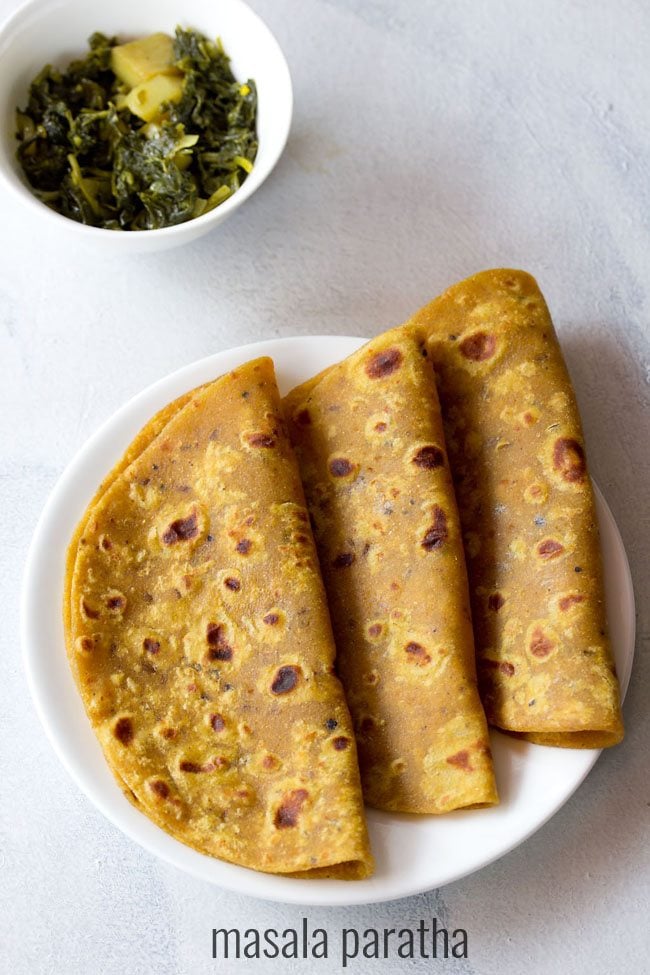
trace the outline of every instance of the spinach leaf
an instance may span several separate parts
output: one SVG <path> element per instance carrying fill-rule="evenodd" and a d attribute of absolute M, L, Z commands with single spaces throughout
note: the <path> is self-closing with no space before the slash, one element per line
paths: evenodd
<path fill-rule="evenodd" d="M 64 72 L 47 64 L 31 83 L 27 107 L 17 112 L 18 159 L 35 194 L 54 210 L 83 223 L 114 230 L 146 230 L 179 224 L 217 206 L 238 188 L 252 169 L 258 146 L 256 132 L 257 94 L 252 79 L 241 85 L 233 76 L 228 58 L 219 41 L 213 43 L 195 31 L 177 28 L 173 49 L 175 65 L 183 74 L 183 90 L 179 102 L 163 105 L 159 122 L 145 124 L 124 105 L 127 88 L 111 71 L 111 49 L 118 41 L 96 32 L 90 39 L 88 55 L 69 64 Z"/>

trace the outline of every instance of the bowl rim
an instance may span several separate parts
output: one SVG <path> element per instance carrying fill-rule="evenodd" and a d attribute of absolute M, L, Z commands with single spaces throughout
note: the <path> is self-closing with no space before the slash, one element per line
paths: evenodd
<path fill-rule="evenodd" d="M 48 219 L 52 218 L 59 226 L 85 237 L 87 242 L 107 240 L 109 236 L 162 241 L 168 238 L 193 232 L 198 235 L 223 220 L 245 202 L 264 182 L 274 169 L 286 146 L 292 122 L 294 101 L 292 79 L 287 59 L 275 35 L 256 11 L 244 0 L 219 0 L 220 5 L 238 9 L 257 22 L 277 63 L 285 93 L 284 107 L 275 125 L 278 139 L 262 167 L 255 166 L 241 186 L 226 200 L 211 211 L 170 226 L 140 231 L 117 231 L 82 223 L 53 210 L 40 200 L 18 174 L 12 179 L 0 154 L 0 180 L 13 196 L 29 207 L 32 212 Z M 20 32 L 23 22 L 37 11 L 68 5 L 60 0 L 26 0 L 0 23 L 0 57 L 4 45 L 12 32 Z M 8 145 L 10 140 L 0 134 L 0 139 Z M 218 5 L 213 8 L 218 13 Z"/>

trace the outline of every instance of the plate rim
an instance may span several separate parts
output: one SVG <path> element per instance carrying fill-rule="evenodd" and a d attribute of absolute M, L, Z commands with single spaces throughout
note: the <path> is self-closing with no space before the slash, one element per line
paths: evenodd
<path fill-rule="evenodd" d="M 39 639 L 34 634 L 34 603 L 39 591 L 38 581 L 44 572 L 39 544 L 47 534 L 53 516 L 65 502 L 77 472 L 91 463 L 93 452 L 110 450 L 105 443 L 115 428 L 125 424 L 132 427 L 132 437 L 155 411 L 180 393 L 195 388 L 195 381 L 180 389 L 175 388 L 196 372 L 217 366 L 215 377 L 257 356 L 271 355 L 279 372 L 281 349 L 293 346 L 324 344 L 336 348 L 335 362 L 370 340 L 359 336 L 323 334 L 284 336 L 239 345 L 199 358 L 152 382 L 131 397 L 106 418 L 74 454 L 60 474 L 45 503 L 36 524 L 26 558 L 22 582 L 20 616 L 20 632 L 23 665 L 34 706 L 47 737 L 62 765 L 87 798 L 114 826 L 149 853 L 184 872 L 226 890 L 274 902 L 315 906 L 346 906 L 376 903 L 412 896 L 454 882 L 483 869 L 525 842 L 557 813 L 581 785 L 600 755 L 601 749 L 583 750 L 584 764 L 556 804 L 515 838 L 492 854 L 443 878 L 409 886 L 405 882 L 368 889 L 372 881 L 297 880 L 279 875 L 261 873 L 198 853 L 156 826 L 156 841 L 138 833 L 83 775 L 79 760 L 70 755 L 54 727 L 38 675 Z M 612 512 L 598 485 L 593 482 L 602 534 L 603 522 L 615 547 L 621 573 L 620 592 L 625 594 L 621 611 L 629 636 L 630 646 L 623 649 L 623 668 L 618 670 L 622 701 L 625 697 L 634 661 L 636 624 L 633 582 L 624 543 Z M 129 439 L 100 473 L 96 484 L 129 445 Z M 204 860 L 222 876 L 211 877 L 198 865 Z M 509 737 L 491 728 L 491 734 L 512 742 Z M 153 401 L 164 392 L 164 399 L 157 405 Z M 78 521 L 85 509 L 81 507 L 75 517 Z M 370 810 L 370 817 L 386 815 Z M 123 798 L 117 782 L 114 790 Z M 153 826 L 147 817 L 134 810 Z"/>

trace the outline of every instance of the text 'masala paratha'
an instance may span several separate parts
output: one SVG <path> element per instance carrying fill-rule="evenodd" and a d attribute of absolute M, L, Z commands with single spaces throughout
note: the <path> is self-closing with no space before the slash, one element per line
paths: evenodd
<path fill-rule="evenodd" d="M 113 472 L 103 493 L 95 498 L 72 544 L 66 613 L 69 656 L 89 717 L 110 765 L 128 797 L 159 826 L 202 852 L 259 870 L 304 876 L 364 877 L 372 871 L 351 722 L 340 683 L 333 672 L 334 647 L 328 613 L 296 462 L 286 437 L 271 359 L 258 359 L 200 389 L 148 426 L 130 448 L 128 465 Z"/>
<path fill-rule="evenodd" d="M 401 329 L 382 335 L 339 364 L 292 391 L 284 403 L 310 509 L 337 642 L 337 664 L 355 724 L 365 801 L 381 809 L 418 813 L 443 813 L 456 808 L 495 804 L 497 800 L 486 721 L 478 695 L 466 573 L 458 515 L 449 471 L 431 364 L 423 355 L 423 343 Z"/>
<path fill-rule="evenodd" d="M 577 403 L 546 304 L 534 279 L 525 272 L 504 269 L 483 272 L 457 284 L 416 314 L 407 325 L 423 330 L 437 375 L 447 440 L 465 538 L 478 657 L 479 683 L 490 723 L 539 743 L 570 747 L 605 747 L 619 742 L 623 735 L 618 686 L 607 635 L 599 536 Z"/>

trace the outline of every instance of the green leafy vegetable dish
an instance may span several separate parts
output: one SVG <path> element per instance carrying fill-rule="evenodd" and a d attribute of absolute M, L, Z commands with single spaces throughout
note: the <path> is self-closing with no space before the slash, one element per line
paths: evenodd
<path fill-rule="evenodd" d="M 229 60 L 220 42 L 212 42 L 195 31 L 177 28 L 175 39 L 163 33 L 122 44 L 97 32 L 90 39 L 87 57 L 72 62 L 64 72 L 47 65 L 31 83 L 27 108 L 17 111 L 18 158 L 36 195 L 54 210 L 84 224 L 115 230 L 150 230 L 173 225 L 195 218 L 219 205 L 236 191 L 252 170 L 258 147 L 256 132 L 257 95 L 254 81 L 238 82 L 231 71 Z"/>

